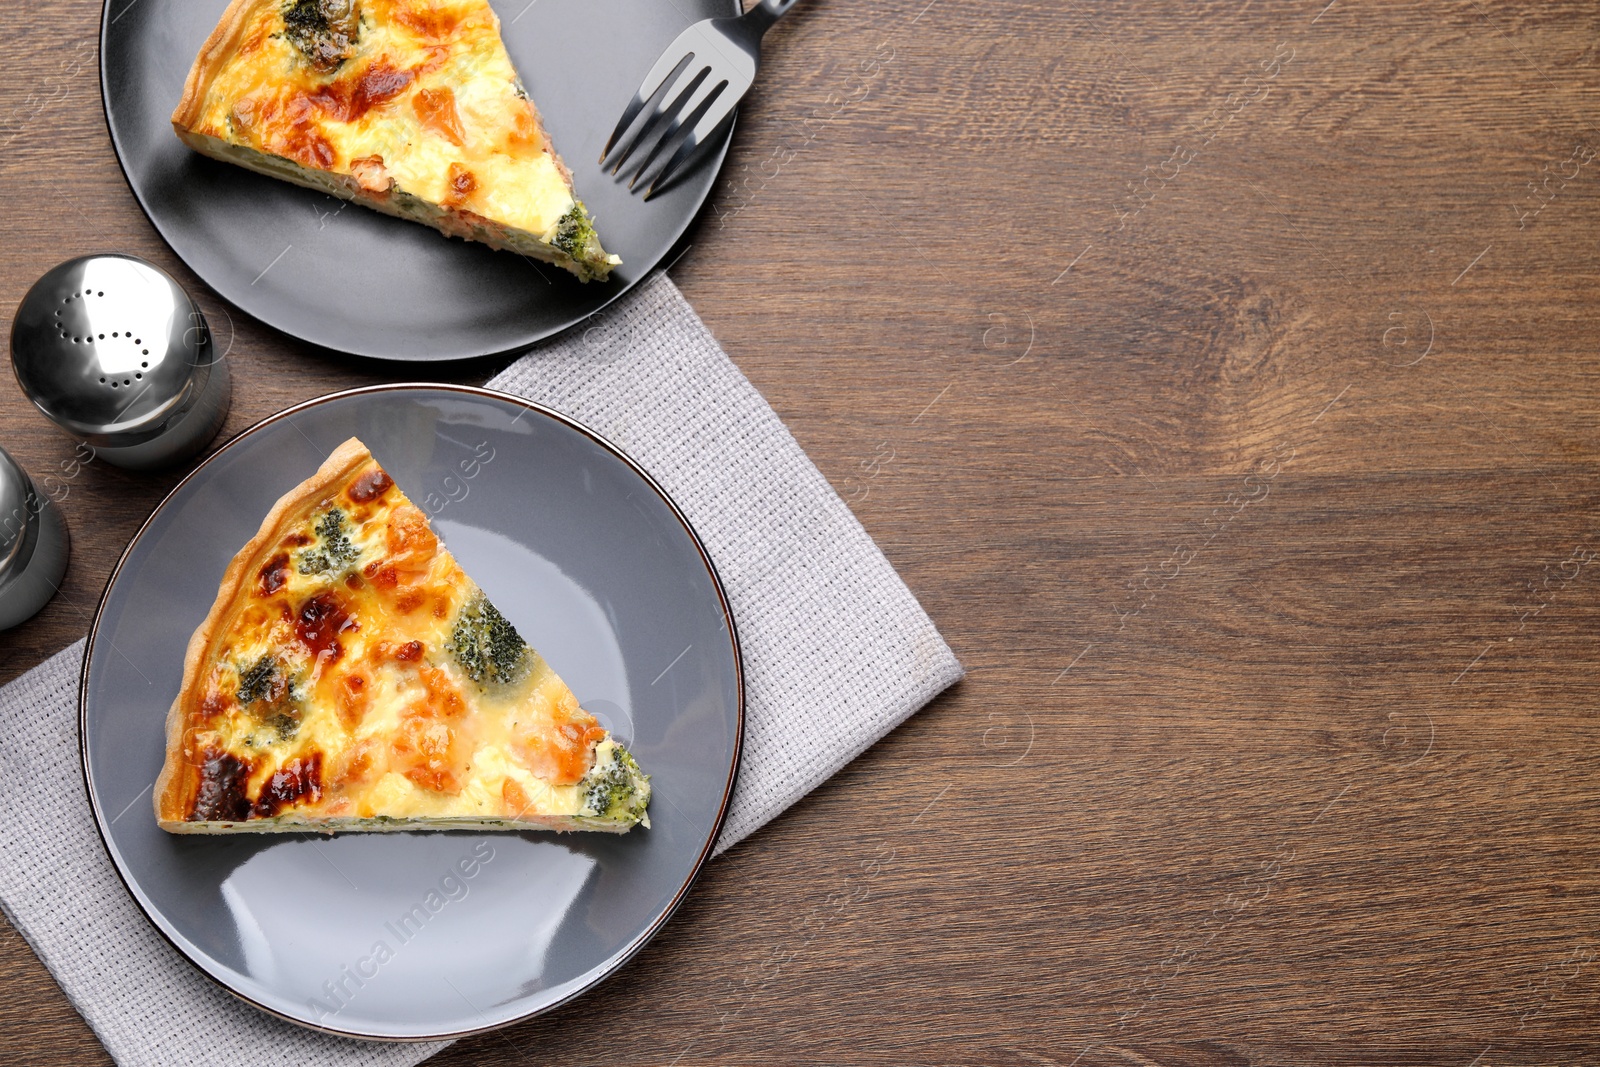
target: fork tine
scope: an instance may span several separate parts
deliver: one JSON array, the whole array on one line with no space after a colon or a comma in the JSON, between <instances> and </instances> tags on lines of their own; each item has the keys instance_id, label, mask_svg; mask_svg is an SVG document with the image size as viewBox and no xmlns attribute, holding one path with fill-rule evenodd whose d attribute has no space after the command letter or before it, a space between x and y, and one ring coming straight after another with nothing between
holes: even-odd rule
<instances>
[{"instance_id":1,"label":"fork tine","mask_svg":"<svg viewBox=\"0 0 1600 1067\"><path fill-rule=\"evenodd\" d=\"M630 191L638 183L658 157L667 149L667 159L672 158L672 150L692 132L693 127L705 114L729 83L725 79L714 82L707 78L703 84L697 84L680 96L673 106L676 118L660 135L647 157L641 162L629 184Z\"/></svg>"},{"instance_id":2,"label":"fork tine","mask_svg":"<svg viewBox=\"0 0 1600 1067\"><path fill-rule=\"evenodd\" d=\"M641 112L647 107L655 108L672 84L676 83L683 70L694 58L694 51L688 51L675 64L669 63L670 52L661 57L646 76L627 106L619 122L608 139L599 160L602 165ZM647 94L647 87L653 85L655 89Z\"/></svg>"},{"instance_id":3,"label":"fork tine","mask_svg":"<svg viewBox=\"0 0 1600 1067\"><path fill-rule=\"evenodd\" d=\"M701 19L685 28L655 63L608 140L599 162L613 174L629 178L628 190L642 192L646 201L673 184L688 167L706 157L702 149L715 137L727 138L737 106L751 86L760 61L760 40L768 28L798 0L762 0L752 11L731 17Z\"/></svg>"},{"instance_id":4,"label":"fork tine","mask_svg":"<svg viewBox=\"0 0 1600 1067\"><path fill-rule=\"evenodd\" d=\"M612 170L614 175L622 171L631 156L649 142L655 142L659 147L659 138L663 130L669 135L676 130L686 102L694 96L710 74L711 67L703 66L684 84L685 79L681 76L672 87L684 86L669 103L657 103L638 130L630 138ZM651 152L649 158L653 158L655 152Z\"/></svg>"},{"instance_id":5,"label":"fork tine","mask_svg":"<svg viewBox=\"0 0 1600 1067\"><path fill-rule=\"evenodd\" d=\"M693 124L688 134L668 161L654 176L642 199L648 201L659 191L666 189L676 175L701 146L713 139L715 132L729 121L738 102L734 94L723 89L709 97L703 106L705 110Z\"/></svg>"}]
</instances>

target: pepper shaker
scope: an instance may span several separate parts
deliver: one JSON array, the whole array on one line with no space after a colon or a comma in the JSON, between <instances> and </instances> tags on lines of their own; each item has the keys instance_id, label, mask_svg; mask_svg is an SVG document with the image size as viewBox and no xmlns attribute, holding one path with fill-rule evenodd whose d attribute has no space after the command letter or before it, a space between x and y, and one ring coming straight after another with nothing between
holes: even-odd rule
<instances>
[{"instance_id":1,"label":"pepper shaker","mask_svg":"<svg viewBox=\"0 0 1600 1067\"><path fill-rule=\"evenodd\" d=\"M0 449L0 631L14 627L36 614L57 591L66 570L69 552L69 538L65 521L56 503L40 492L24 470L4 449Z\"/></svg>"},{"instance_id":2,"label":"pepper shaker","mask_svg":"<svg viewBox=\"0 0 1600 1067\"><path fill-rule=\"evenodd\" d=\"M232 394L228 366L216 353L202 312L177 282L154 265L130 255L104 254L77 258L58 265L38 280L17 308L10 339L13 368L21 388L40 411L108 463L143 471L184 461L201 451L222 427Z\"/></svg>"}]
</instances>

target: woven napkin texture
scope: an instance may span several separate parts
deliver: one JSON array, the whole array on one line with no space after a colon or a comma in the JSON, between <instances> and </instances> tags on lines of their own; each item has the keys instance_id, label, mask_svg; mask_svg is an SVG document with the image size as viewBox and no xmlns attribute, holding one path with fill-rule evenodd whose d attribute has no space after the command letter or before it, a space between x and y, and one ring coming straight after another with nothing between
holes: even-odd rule
<instances>
[{"instance_id":1,"label":"woven napkin texture","mask_svg":"<svg viewBox=\"0 0 1600 1067\"><path fill-rule=\"evenodd\" d=\"M561 410L613 440L663 484L705 542L733 606L746 668L747 722L738 787L716 849L719 854L785 809L961 676L960 665L890 565L758 393L728 359L670 281L659 273L591 322L530 353L488 384ZM0 691L0 905L121 1065L376 1065L402 1067L424 1061L444 1044L387 1044L334 1038L283 1022L233 998L189 966L150 926L121 885L94 831L81 780L76 727L77 680L84 649L80 640Z\"/></svg>"}]
</instances>

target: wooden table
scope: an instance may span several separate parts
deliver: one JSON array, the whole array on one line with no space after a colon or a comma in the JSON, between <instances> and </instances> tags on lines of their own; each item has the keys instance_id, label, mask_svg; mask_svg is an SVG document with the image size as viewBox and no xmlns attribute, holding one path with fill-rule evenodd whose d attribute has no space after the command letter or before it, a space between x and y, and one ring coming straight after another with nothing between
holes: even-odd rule
<instances>
[{"instance_id":1,"label":"wooden table","mask_svg":"<svg viewBox=\"0 0 1600 1067\"><path fill-rule=\"evenodd\" d=\"M1600 771L1596 770L1600 605L1600 259L1600 22L1589 2L1089 3L1085 0L890 0L808 3L776 30L717 195L672 277L882 546L970 669L969 678L708 871L670 927L618 976L571 1007L442 1053L445 1064L1119 1064L1592 1062L1600 1053ZM65 256L115 248L152 258L196 290L213 320L232 320L235 402L225 435L311 395L417 372L320 356L224 307L164 248L127 191L102 123L93 58L100 9L89 0L0 4L6 55L0 183L8 209L0 285L7 316L35 277ZM82 635L110 568L138 523L176 480L88 465L71 482L72 567L63 594L33 621L0 637L0 682ZM7 1063L88 1064L106 1055L18 934L0 928L0 1043ZM0 376L0 442L41 475L72 453ZM482 383L503 361L432 369L446 381Z\"/></svg>"}]
</instances>

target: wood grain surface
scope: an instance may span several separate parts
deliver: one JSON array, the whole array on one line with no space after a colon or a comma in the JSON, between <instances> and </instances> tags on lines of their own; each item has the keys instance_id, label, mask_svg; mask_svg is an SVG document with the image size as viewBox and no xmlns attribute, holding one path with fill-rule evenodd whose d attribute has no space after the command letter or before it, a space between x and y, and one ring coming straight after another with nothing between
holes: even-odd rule
<instances>
[{"instance_id":1,"label":"wood grain surface","mask_svg":"<svg viewBox=\"0 0 1600 1067\"><path fill-rule=\"evenodd\" d=\"M1479 1066L1600 1060L1600 685L1600 251L1600 7L1576 0L1513 5L1478 0L1089 3L1085 0L812 0L775 29L716 196L671 275L906 578L971 672L966 680L709 870L670 927L619 975L569 1008L450 1048L434 1064L942 1064L1025 1065L1371 1063ZM0 187L9 210L0 252L0 305L8 317L33 279L65 256L108 249L142 254L173 272L234 335L231 434L288 404L341 387L414 377L416 370L323 357L225 307L162 244L125 188L101 116L93 56L100 8L89 0L21 0L1 6ZM146 477L91 463L71 481L72 566L63 593L34 621L0 636L0 682L83 635L110 568L137 525L182 472ZM103 1050L17 933L0 924L0 1044L8 1064L107 1063ZM72 452L0 375L0 442L37 475L58 469ZM445 381L482 383L499 362L431 368Z\"/></svg>"}]
</instances>

